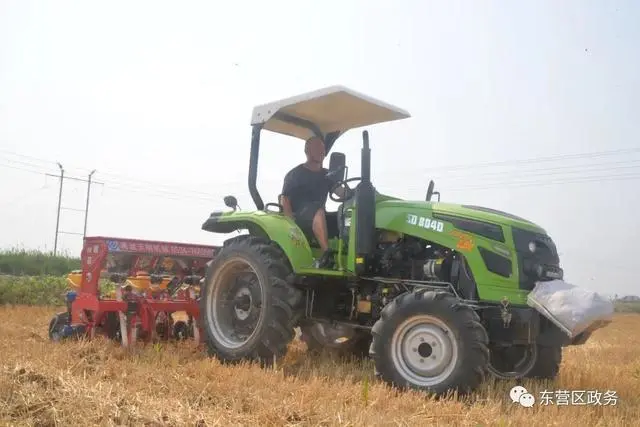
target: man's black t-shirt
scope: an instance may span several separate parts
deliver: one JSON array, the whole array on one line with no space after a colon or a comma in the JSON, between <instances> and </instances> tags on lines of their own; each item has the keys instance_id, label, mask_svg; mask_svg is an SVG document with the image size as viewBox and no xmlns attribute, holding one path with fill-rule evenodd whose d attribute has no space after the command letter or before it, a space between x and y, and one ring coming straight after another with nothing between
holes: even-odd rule
<instances>
[{"instance_id":1,"label":"man's black t-shirt","mask_svg":"<svg viewBox=\"0 0 640 427\"><path fill-rule=\"evenodd\" d=\"M311 205L323 208L326 203L327 197L333 183L327 176L328 170L323 168L318 171L313 171L304 166L304 164L300 164L288 172L284 179L282 195L288 197L291 203L293 213L295 214L301 211L305 207Z\"/></svg>"}]
</instances>

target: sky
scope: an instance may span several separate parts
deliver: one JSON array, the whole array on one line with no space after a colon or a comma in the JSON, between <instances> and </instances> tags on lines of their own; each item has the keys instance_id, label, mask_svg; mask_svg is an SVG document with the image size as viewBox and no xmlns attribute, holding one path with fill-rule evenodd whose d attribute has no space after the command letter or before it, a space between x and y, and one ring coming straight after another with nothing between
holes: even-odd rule
<instances>
[{"instance_id":1,"label":"sky","mask_svg":"<svg viewBox=\"0 0 640 427\"><path fill-rule=\"evenodd\" d=\"M122 1L105 2L0 0L0 246L51 250L54 245L59 184L56 162L63 164L65 175L84 179L94 170L86 234L211 244L220 244L226 236L204 232L200 227L212 211L224 208L222 197L235 194L242 209L254 209L247 186L252 106L338 83L408 110L412 118L370 127L373 183L381 193L421 201L432 178L445 202L484 205L522 216L542 226L557 243L567 282L606 294L640 294L633 263L639 233L640 131L640 3L632 1L381 1L367 0L198 2ZM285 172L304 160L303 145L296 139L268 133L263 138L257 183L265 202L276 201ZM82 233L87 183L64 180L60 231ZM361 128L344 134L335 149L346 153L350 176L357 176L360 168ZM57 249L78 256L82 245L81 235L60 234Z\"/></svg>"}]
</instances>

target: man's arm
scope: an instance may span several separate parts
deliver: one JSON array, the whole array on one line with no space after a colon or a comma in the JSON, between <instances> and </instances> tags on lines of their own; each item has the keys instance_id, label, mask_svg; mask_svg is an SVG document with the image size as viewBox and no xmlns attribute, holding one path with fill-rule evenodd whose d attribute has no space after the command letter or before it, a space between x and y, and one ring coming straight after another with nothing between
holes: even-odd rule
<instances>
[{"instance_id":1,"label":"man's arm","mask_svg":"<svg viewBox=\"0 0 640 427\"><path fill-rule=\"evenodd\" d=\"M346 193L347 191L345 187L337 187L334 191L334 192L337 196L341 198L345 198L346 197Z\"/></svg>"},{"instance_id":2,"label":"man's arm","mask_svg":"<svg viewBox=\"0 0 640 427\"><path fill-rule=\"evenodd\" d=\"M283 208L283 213L287 216L293 218L292 206L290 198L292 194L294 186L295 179L294 174L292 169L286 175L284 179L282 191L280 195L280 204Z\"/></svg>"},{"instance_id":3,"label":"man's arm","mask_svg":"<svg viewBox=\"0 0 640 427\"><path fill-rule=\"evenodd\" d=\"M340 186L336 188L335 188L333 192L335 194L339 197L339 198L344 199L351 197L353 190L348 189L344 186ZM331 186L334 186L333 182ZM330 187L329 191L331 191L331 187Z\"/></svg>"},{"instance_id":4,"label":"man's arm","mask_svg":"<svg viewBox=\"0 0 640 427\"><path fill-rule=\"evenodd\" d=\"M332 193L331 189L340 181L332 176L330 171L325 169L325 173L327 185L327 191ZM336 188L332 192L341 198L345 198L350 197L352 192L348 190L345 186L340 186Z\"/></svg>"},{"instance_id":5,"label":"man's arm","mask_svg":"<svg viewBox=\"0 0 640 427\"><path fill-rule=\"evenodd\" d=\"M287 216L293 218L293 214L292 210L291 203L288 197L281 194L280 197L280 204L283 208L283 214Z\"/></svg>"}]
</instances>

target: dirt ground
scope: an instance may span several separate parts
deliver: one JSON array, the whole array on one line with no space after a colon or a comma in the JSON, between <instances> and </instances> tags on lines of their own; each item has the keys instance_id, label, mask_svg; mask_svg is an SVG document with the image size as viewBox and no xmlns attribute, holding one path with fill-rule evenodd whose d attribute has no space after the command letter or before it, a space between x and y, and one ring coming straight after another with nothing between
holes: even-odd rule
<instances>
[{"instance_id":1,"label":"dirt ground","mask_svg":"<svg viewBox=\"0 0 640 427\"><path fill-rule=\"evenodd\" d=\"M553 383L527 381L522 384L537 400L529 409L509 400L509 391L516 383L489 381L471 398L434 400L413 392L398 392L373 379L371 362L344 362L326 357L310 357L301 342L292 343L290 353L281 365L269 370L253 366L223 366L190 343L140 346L128 351L106 341L51 343L47 337L47 324L56 309L27 307L0 307L0 424L50 426L137 425L246 426L287 425L357 426L497 425L514 426L549 425L559 426L640 425L640 318L639 314L621 314L605 329L597 331L588 344L565 350L559 378ZM571 392L577 399L579 390L584 392L584 405L571 404ZM554 395L551 402L542 400L545 393ZM563 397L568 395L568 405L561 405ZM599 404L587 401L599 397Z\"/></svg>"}]
</instances>

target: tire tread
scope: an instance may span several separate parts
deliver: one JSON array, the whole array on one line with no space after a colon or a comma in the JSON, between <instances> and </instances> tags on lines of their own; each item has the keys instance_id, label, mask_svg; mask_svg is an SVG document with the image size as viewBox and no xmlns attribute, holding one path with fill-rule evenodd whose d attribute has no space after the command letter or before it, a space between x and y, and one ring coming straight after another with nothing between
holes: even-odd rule
<instances>
[{"instance_id":1,"label":"tire tread","mask_svg":"<svg viewBox=\"0 0 640 427\"><path fill-rule=\"evenodd\" d=\"M298 318L302 299L302 292L291 284L290 278L292 274L291 267L284 253L270 241L256 236L243 235L226 242L223 248L209 268L207 277L227 255L233 253L240 254L257 262L258 266L268 279L266 285L269 289L270 299L262 303L271 305L267 311L268 318L264 322L260 337L256 341L254 345L236 354L232 354L217 344L207 325L206 310L206 295L209 287L214 285L207 279L205 283L201 300L201 321L204 331L204 338L209 354L227 363L235 363L244 360L258 361L263 364L268 364L286 355L288 345L296 334L293 329Z\"/></svg>"}]
</instances>

